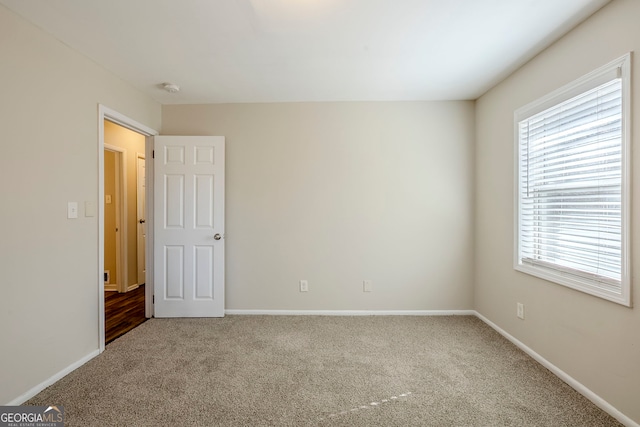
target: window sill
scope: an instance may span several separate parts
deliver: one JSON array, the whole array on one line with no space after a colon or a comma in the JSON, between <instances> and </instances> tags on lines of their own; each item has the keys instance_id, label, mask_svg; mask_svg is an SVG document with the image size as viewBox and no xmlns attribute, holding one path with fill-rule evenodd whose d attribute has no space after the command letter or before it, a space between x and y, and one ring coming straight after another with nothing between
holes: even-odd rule
<instances>
[{"instance_id":1,"label":"window sill","mask_svg":"<svg viewBox=\"0 0 640 427\"><path fill-rule=\"evenodd\" d=\"M515 270L573 289L628 307L632 307L630 293L626 294L609 290L599 286L599 282L580 277L554 269L520 263L513 266ZM631 286L622 284L622 289L629 289Z\"/></svg>"}]
</instances>

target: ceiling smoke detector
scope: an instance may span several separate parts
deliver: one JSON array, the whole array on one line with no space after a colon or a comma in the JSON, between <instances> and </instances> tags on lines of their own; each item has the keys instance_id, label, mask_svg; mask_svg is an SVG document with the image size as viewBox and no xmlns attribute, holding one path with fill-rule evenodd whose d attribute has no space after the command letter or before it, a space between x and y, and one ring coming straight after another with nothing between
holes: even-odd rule
<instances>
[{"instance_id":1,"label":"ceiling smoke detector","mask_svg":"<svg viewBox=\"0 0 640 427\"><path fill-rule=\"evenodd\" d=\"M178 85L171 83L163 83L163 85L162 85L165 90L170 93L175 93L179 92L180 88Z\"/></svg>"}]
</instances>

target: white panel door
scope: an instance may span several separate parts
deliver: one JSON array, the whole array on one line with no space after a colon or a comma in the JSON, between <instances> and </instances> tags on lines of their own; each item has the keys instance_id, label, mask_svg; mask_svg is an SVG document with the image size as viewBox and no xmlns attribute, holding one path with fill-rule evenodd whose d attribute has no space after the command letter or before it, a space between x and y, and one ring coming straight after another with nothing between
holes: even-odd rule
<instances>
[{"instance_id":1,"label":"white panel door","mask_svg":"<svg viewBox=\"0 0 640 427\"><path fill-rule=\"evenodd\" d=\"M225 142L224 137L178 136L155 136L154 141L155 160L154 166L154 271L155 317L224 317L224 178Z\"/></svg>"}]
</instances>

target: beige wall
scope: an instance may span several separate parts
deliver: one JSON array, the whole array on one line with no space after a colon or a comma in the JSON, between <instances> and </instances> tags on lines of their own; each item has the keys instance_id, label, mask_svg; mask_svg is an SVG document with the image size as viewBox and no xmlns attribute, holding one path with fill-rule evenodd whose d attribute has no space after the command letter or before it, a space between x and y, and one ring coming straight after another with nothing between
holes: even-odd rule
<instances>
[{"instance_id":1,"label":"beige wall","mask_svg":"<svg viewBox=\"0 0 640 427\"><path fill-rule=\"evenodd\" d=\"M227 309L423 310L472 309L473 219L473 152L474 102L390 102L386 103L318 103L163 106L162 134L225 135L227 143L226 174L226 304ZM299 279L309 279L309 293L299 293ZM363 279L373 280L373 293L363 293Z\"/></svg>"},{"instance_id":2,"label":"beige wall","mask_svg":"<svg viewBox=\"0 0 640 427\"><path fill-rule=\"evenodd\" d=\"M0 291L0 404L8 403L99 348L98 301L98 217L85 217L84 201L98 202L98 104L101 103L153 128L160 128L160 106L102 68L0 6L0 80L6 83L0 97L0 192L2 199L0 206L0 268L2 280ZM79 202L79 218L71 221L66 218L67 201Z\"/></svg>"},{"instance_id":3,"label":"beige wall","mask_svg":"<svg viewBox=\"0 0 640 427\"><path fill-rule=\"evenodd\" d=\"M116 210L116 204L114 198L116 190L116 153L109 150L104 150L104 194L112 196L112 203L104 205L104 270L109 272L109 284L117 284L117 273L118 275L116 256L116 230L117 225Z\"/></svg>"},{"instance_id":4,"label":"beige wall","mask_svg":"<svg viewBox=\"0 0 640 427\"><path fill-rule=\"evenodd\" d=\"M162 110L162 130L168 134L214 134L227 136L227 308L237 309L476 309L639 423L640 390L640 316L637 308L630 309L513 271L512 264L513 238L513 110L627 52L640 49L640 3L634 0L616 0L477 101L475 116L473 102L356 103L165 106ZM0 303L0 404L11 401L98 348L98 217L84 217L83 201L98 202L97 103L102 103L153 128L160 129L160 106L101 68L0 6L0 78L8 82L0 98L0 176L1 212L0 268L3 272ZM66 220L66 202L79 201L80 218ZM526 304L526 321L515 318L515 302ZM362 293L362 279L374 280L374 292ZM309 279L310 292L298 293L298 279ZM633 105L640 105L640 84L634 84ZM633 242L640 241L640 224L633 220ZM640 251L633 252L633 271L640 267ZM639 81L640 64L634 56L634 81ZM640 108L634 109L634 123L639 123ZM640 150L634 150L634 164L640 162ZM638 212L640 199L634 199L633 212ZM633 188L640 185L637 173Z\"/></svg>"},{"instance_id":5,"label":"beige wall","mask_svg":"<svg viewBox=\"0 0 640 427\"><path fill-rule=\"evenodd\" d=\"M126 236L123 232L122 236L126 239L125 244L127 251L127 271L126 286L139 285L137 273L137 228L138 224L137 211L137 154L145 154L145 136L105 120L104 129L105 134L104 137L105 144L114 146L127 150L123 155L123 159L126 176L125 178L126 196L126 225ZM105 194L107 194L105 186Z\"/></svg>"},{"instance_id":6,"label":"beige wall","mask_svg":"<svg viewBox=\"0 0 640 427\"><path fill-rule=\"evenodd\" d=\"M513 269L514 185L514 151L513 116L514 110L605 64L629 51L635 50L632 81L633 126L640 124L640 31L640 2L633 0L615 0L583 24L570 33L477 101L476 267L475 305L478 311L620 410L635 421L640 423L640 301L637 275L633 279L635 309L628 308L517 272ZM640 198L634 197L632 209L632 242L640 242ZM635 129L633 139L633 164L640 165L640 133ZM516 319L516 302L525 303L526 321ZM634 250L631 269L640 272L640 250ZM633 174L633 194L640 188L640 174Z\"/></svg>"}]
</instances>

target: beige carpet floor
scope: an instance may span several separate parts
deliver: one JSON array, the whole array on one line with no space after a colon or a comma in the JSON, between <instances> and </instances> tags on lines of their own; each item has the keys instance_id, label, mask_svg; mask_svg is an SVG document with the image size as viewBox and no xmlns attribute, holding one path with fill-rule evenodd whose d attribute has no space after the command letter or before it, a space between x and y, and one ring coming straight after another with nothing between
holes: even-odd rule
<instances>
[{"instance_id":1,"label":"beige carpet floor","mask_svg":"<svg viewBox=\"0 0 640 427\"><path fill-rule=\"evenodd\" d=\"M64 405L68 426L450 426L617 426L617 422L475 317L405 317L229 316L222 319L152 319L108 345L106 351L27 402L33 405Z\"/></svg>"}]
</instances>

